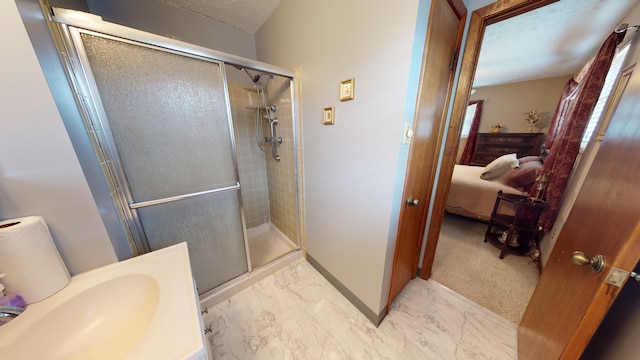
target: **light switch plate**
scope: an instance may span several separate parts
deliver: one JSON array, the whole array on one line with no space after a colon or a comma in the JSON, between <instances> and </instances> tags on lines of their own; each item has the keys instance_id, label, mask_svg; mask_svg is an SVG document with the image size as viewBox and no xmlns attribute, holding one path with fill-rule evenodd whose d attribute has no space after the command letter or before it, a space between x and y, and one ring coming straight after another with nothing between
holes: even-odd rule
<instances>
[{"instance_id":1,"label":"light switch plate","mask_svg":"<svg viewBox=\"0 0 640 360\"><path fill-rule=\"evenodd\" d=\"M328 107L323 109L322 122L325 125L334 125L335 121L334 114L334 107Z\"/></svg>"},{"instance_id":2,"label":"light switch plate","mask_svg":"<svg viewBox=\"0 0 640 360\"><path fill-rule=\"evenodd\" d=\"M404 126L403 133L403 137L402 144L409 144L410 140L413 136L413 132L412 125L411 123L405 123Z\"/></svg>"}]
</instances>

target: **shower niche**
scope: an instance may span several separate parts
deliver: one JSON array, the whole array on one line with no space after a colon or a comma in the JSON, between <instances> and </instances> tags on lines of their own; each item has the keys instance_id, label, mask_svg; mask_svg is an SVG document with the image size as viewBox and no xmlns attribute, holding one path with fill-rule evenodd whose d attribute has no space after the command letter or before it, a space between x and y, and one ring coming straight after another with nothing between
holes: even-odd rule
<instances>
[{"instance_id":1,"label":"shower niche","mask_svg":"<svg viewBox=\"0 0 640 360\"><path fill-rule=\"evenodd\" d=\"M300 253L299 203L295 121L294 117L293 74L288 70L98 20L93 16L76 11L53 9L59 49L82 116L82 123L69 124L89 138L90 147L76 151L93 151L104 175L116 214L102 214L108 217L119 216L134 256L187 241L193 274L201 298L207 298L225 285L245 279L256 269L294 252Z\"/></svg>"}]
</instances>

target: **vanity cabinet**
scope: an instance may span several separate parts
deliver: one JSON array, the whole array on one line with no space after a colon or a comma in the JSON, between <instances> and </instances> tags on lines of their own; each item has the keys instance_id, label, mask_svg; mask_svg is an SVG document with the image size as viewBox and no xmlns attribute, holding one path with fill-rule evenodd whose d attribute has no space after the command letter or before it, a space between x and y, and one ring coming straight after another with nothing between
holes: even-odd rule
<instances>
[{"instance_id":1,"label":"vanity cabinet","mask_svg":"<svg viewBox=\"0 0 640 360\"><path fill-rule=\"evenodd\" d=\"M505 154L516 153L518 158L531 155L538 155L544 134L542 133L478 133L474 150L470 165L481 166L485 166L495 159Z\"/></svg>"}]
</instances>

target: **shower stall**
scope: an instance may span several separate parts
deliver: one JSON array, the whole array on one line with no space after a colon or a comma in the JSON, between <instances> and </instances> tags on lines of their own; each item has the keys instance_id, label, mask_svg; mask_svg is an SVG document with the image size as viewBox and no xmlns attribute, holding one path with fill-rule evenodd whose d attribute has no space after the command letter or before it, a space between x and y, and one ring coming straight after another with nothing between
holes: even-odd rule
<instances>
[{"instance_id":1,"label":"shower stall","mask_svg":"<svg viewBox=\"0 0 640 360\"><path fill-rule=\"evenodd\" d=\"M226 70L237 153L240 181L243 185L242 202L244 206L248 240L252 267L257 267L297 247L298 234L296 185L293 181L296 177L295 135L290 81L286 78L234 66L227 65Z\"/></svg>"},{"instance_id":2,"label":"shower stall","mask_svg":"<svg viewBox=\"0 0 640 360\"><path fill-rule=\"evenodd\" d=\"M287 70L103 21L93 15L62 9L54 9L54 36L83 117L83 124L71 124L83 127L94 148L75 151L93 151L101 167L118 214L105 214L119 217L134 256L187 241L193 274L199 294L203 295L282 256L299 250L300 235L297 175L296 133L294 117L293 74Z\"/></svg>"}]
</instances>

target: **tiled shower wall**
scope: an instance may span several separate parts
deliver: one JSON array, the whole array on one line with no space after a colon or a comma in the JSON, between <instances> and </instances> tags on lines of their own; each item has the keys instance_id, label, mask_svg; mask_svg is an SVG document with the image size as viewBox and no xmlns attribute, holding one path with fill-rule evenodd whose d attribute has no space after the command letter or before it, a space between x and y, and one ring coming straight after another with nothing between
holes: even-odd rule
<instances>
[{"instance_id":1,"label":"tiled shower wall","mask_svg":"<svg viewBox=\"0 0 640 360\"><path fill-rule=\"evenodd\" d=\"M296 188L295 157L292 99L291 94L290 79L276 76L267 85L266 89L270 105L277 106L276 116L279 120L276 128L277 136L282 137L283 141L278 150L282 161L278 162L271 156L270 148L266 154L270 207L271 222L279 229L292 241L297 244L298 238Z\"/></svg>"},{"instance_id":2,"label":"tiled shower wall","mask_svg":"<svg viewBox=\"0 0 640 360\"><path fill-rule=\"evenodd\" d=\"M289 78L275 77L267 84L266 91L269 105L275 105L278 122L276 128L277 136L282 137L284 141L277 147L281 159L278 163L271 155L271 146L262 142L262 146L266 148L266 153L260 150L256 142L256 113L258 105L258 97L255 88L233 83L228 84L234 127L243 203L247 228L255 227L270 221L294 243L298 243L295 160L294 156L293 123L290 83ZM259 122L263 131L261 138L270 136L268 122L263 117L265 112L261 110Z\"/></svg>"},{"instance_id":3,"label":"tiled shower wall","mask_svg":"<svg viewBox=\"0 0 640 360\"><path fill-rule=\"evenodd\" d=\"M247 229L269 222L269 198L267 180L267 172L264 152L259 149L256 142L256 127L257 95L256 91L241 84L229 83L228 86L233 120L236 145L236 152L238 163L242 197ZM261 118L260 121L267 121Z\"/></svg>"}]
</instances>

